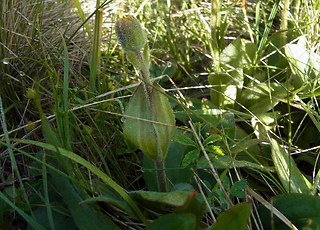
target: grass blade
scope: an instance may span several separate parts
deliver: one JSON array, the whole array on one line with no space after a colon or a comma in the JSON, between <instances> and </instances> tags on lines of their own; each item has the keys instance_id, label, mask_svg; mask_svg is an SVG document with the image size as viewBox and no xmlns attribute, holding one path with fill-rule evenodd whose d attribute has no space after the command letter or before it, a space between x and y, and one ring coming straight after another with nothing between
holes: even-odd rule
<instances>
[{"instance_id":1,"label":"grass blade","mask_svg":"<svg viewBox=\"0 0 320 230\"><path fill-rule=\"evenodd\" d=\"M87 32L89 37L93 36L92 35L92 33L88 23L87 24L87 19L82 9L81 4L78 0L73 0L73 2L75 5L78 11L78 13L82 21Z\"/></svg>"},{"instance_id":2,"label":"grass blade","mask_svg":"<svg viewBox=\"0 0 320 230\"><path fill-rule=\"evenodd\" d=\"M71 150L71 141L69 120L68 97L69 83L68 85L69 73L69 60L68 49L65 41L63 37L62 38L64 50L64 70L63 89L63 117L62 117L64 125L63 126L64 134L63 143L64 141L64 146L69 150Z\"/></svg>"},{"instance_id":3,"label":"grass blade","mask_svg":"<svg viewBox=\"0 0 320 230\"><path fill-rule=\"evenodd\" d=\"M273 7L268 19L265 29L260 42L258 48L256 55L255 62L253 63L257 63L257 60L258 62L260 56L264 50L266 45L270 30L273 23L273 21L275 17L279 6L280 0L276 0Z\"/></svg>"},{"instance_id":4,"label":"grass blade","mask_svg":"<svg viewBox=\"0 0 320 230\"><path fill-rule=\"evenodd\" d=\"M12 175L14 180L14 172L15 172L19 182L25 201L29 209L30 211L31 209L31 207L28 198L28 196L21 178L20 174L15 157L15 156L11 147L11 143L10 142L6 124L6 121L3 107L2 103L2 99L0 95L0 120L2 127L6 143L8 148L10 160L11 160L11 164L13 169ZM13 193L16 193L15 192L15 187L13 184ZM32 212L31 210L31 214L33 215ZM13 195L14 198L14 194Z\"/></svg>"},{"instance_id":5,"label":"grass blade","mask_svg":"<svg viewBox=\"0 0 320 230\"><path fill-rule=\"evenodd\" d=\"M78 155L70 151L61 148L57 148L57 147L50 144L35 141L29 140L17 140L17 142L21 143L34 145L54 152L60 151L58 152L63 156L68 158L80 164L85 167L97 176L118 193L131 207L136 213L139 218L146 224L146 220L140 209L138 207L123 188L119 185L103 172L99 169Z\"/></svg>"},{"instance_id":6,"label":"grass blade","mask_svg":"<svg viewBox=\"0 0 320 230\"><path fill-rule=\"evenodd\" d=\"M36 230L45 230L45 228L36 222L35 222L33 218L28 215L22 210L19 208L13 203L1 192L0 193L0 198L3 200L16 211Z\"/></svg>"},{"instance_id":7,"label":"grass blade","mask_svg":"<svg viewBox=\"0 0 320 230\"><path fill-rule=\"evenodd\" d=\"M94 93L96 89L96 82L98 74L99 74L98 67L100 55L100 42L101 38L102 28L103 11L99 8L96 12L95 18L94 33L92 57L91 58L90 71L89 88L92 94L93 93ZM99 1L97 1L97 8L99 5Z\"/></svg>"}]
</instances>

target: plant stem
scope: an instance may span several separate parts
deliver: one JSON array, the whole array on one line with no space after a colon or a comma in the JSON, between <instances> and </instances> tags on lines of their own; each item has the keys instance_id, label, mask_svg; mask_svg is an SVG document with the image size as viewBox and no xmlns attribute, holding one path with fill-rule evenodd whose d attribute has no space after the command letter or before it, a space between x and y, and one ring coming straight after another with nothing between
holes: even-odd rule
<instances>
[{"instance_id":1,"label":"plant stem","mask_svg":"<svg viewBox=\"0 0 320 230\"><path fill-rule=\"evenodd\" d=\"M149 97L150 97L152 90L152 85L150 76L150 72L148 64L146 62L142 52L140 51L142 50L138 50L134 52L137 59L140 63L141 64L140 71L143 81L143 82L145 85L146 91Z\"/></svg>"},{"instance_id":2,"label":"plant stem","mask_svg":"<svg viewBox=\"0 0 320 230\"><path fill-rule=\"evenodd\" d=\"M284 7L281 16L281 21L280 30L282 31L281 36L281 44L279 45L284 46L286 44L287 36L287 32L288 22L287 17L288 19L288 10L290 6L290 0L284 0Z\"/></svg>"},{"instance_id":3,"label":"plant stem","mask_svg":"<svg viewBox=\"0 0 320 230\"><path fill-rule=\"evenodd\" d=\"M219 8L219 0L212 0L211 5L211 35L212 39L211 48L212 57L214 66L215 66L215 70L216 72L220 72L220 68L219 51L219 44L217 38L217 33L218 29L220 26L219 13L220 15Z\"/></svg>"},{"instance_id":4,"label":"plant stem","mask_svg":"<svg viewBox=\"0 0 320 230\"><path fill-rule=\"evenodd\" d=\"M160 192L165 192L167 191L166 184L166 174L165 170L164 161L162 160L158 160L160 161L155 161L156 171L157 172L158 186Z\"/></svg>"},{"instance_id":5,"label":"plant stem","mask_svg":"<svg viewBox=\"0 0 320 230\"><path fill-rule=\"evenodd\" d=\"M142 53L141 50L138 50L134 52L136 57L140 63L141 65L140 70L143 80L146 84L150 86L151 84L150 74L149 67L146 62Z\"/></svg>"}]
</instances>

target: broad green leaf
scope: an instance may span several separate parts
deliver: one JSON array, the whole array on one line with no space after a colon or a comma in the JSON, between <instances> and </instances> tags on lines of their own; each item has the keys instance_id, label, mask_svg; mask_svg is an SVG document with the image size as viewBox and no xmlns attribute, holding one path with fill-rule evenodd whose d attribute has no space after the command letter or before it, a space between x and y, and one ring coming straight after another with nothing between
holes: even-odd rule
<instances>
[{"instance_id":1,"label":"broad green leaf","mask_svg":"<svg viewBox=\"0 0 320 230\"><path fill-rule=\"evenodd\" d=\"M200 154L200 150L196 149L192 150L186 154L182 162L182 167L186 167L187 166L193 162L197 160Z\"/></svg>"},{"instance_id":2,"label":"broad green leaf","mask_svg":"<svg viewBox=\"0 0 320 230\"><path fill-rule=\"evenodd\" d=\"M69 213L65 213L58 209L57 210L53 209L52 211L53 216L54 228L56 230L67 230L65 229L72 230L76 230L78 229L72 217ZM52 229L48 221L48 216L46 207L44 207L40 206L34 210L34 215L37 221L45 227L45 229ZM30 225L28 229L28 230L32 229Z\"/></svg>"},{"instance_id":3,"label":"broad green leaf","mask_svg":"<svg viewBox=\"0 0 320 230\"><path fill-rule=\"evenodd\" d=\"M255 114L259 114L268 112L270 110L279 103L281 99L285 98L287 95L287 88L278 83L273 82L269 84L265 83L261 83L251 82L247 88L243 89L241 96L240 102L249 110ZM270 97L271 94L271 99Z\"/></svg>"},{"instance_id":4,"label":"broad green leaf","mask_svg":"<svg viewBox=\"0 0 320 230\"><path fill-rule=\"evenodd\" d=\"M250 215L250 207L248 203L242 203L237 205L236 205L231 208L225 212L219 215L215 224L210 228L208 229L213 230L243 230L247 229L247 225Z\"/></svg>"},{"instance_id":5,"label":"broad green leaf","mask_svg":"<svg viewBox=\"0 0 320 230\"><path fill-rule=\"evenodd\" d=\"M220 109L215 109L201 108L203 109L198 109L186 111L179 111L175 112L175 117L183 122L188 122L188 119L192 118L192 121L197 122L204 122L211 125L212 127L216 127L221 119L221 114L222 114L227 111L226 110Z\"/></svg>"},{"instance_id":6,"label":"broad green leaf","mask_svg":"<svg viewBox=\"0 0 320 230\"><path fill-rule=\"evenodd\" d=\"M178 192L177 191L189 192L190 193L194 191L195 190L193 186L191 184L185 183L178 183L180 184L175 184L173 188L172 187L172 191Z\"/></svg>"},{"instance_id":7,"label":"broad green leaf","mask_svg":"<svg viewBox=\"0 0 320 230\"><path fill-rule=\"evenodd\" d=\"M179 135L177 136L173 136L173 141L175 141L183 145L196 147L198 146L196 142L190 138L185 135Z\"/></svg>"},{"instance_id":8,"label":"broad green leaf","mask_svg":"<svg viewBox=\"0 0 320 230\"><path fill-rule=\"evenodd\" d=\"M167 152L171 136L173 134L175 127L175 119L167 97L164 94L164 90L155 82L151 89L151 92L147 92L144 84L141 83L134 93L126 109L125 114L127 116L124 125L124 135L128 141L132 143L139 148L152 159L156 161L165 159Z\"/></svg>"},{"instance_id":9,"label":"broad green leaf","mask_svg":"<svg viewBox=\"0 0 320 230\"><path fill-rule=\"evenodd\" d=\"M257 144L252 144L255 142L250 140L254 140L255 139L250 137L252 136L240 127L236 125L235 130L235 140L239 140L234 145L231 152L235 155L237 160L241 160L255 163L260 162L261 165L267 166L268 164L268 160L266 160L270 158L270 151L267 153L262 152L261 147L261 146ZM239 151L242 149L244 151Z\"/></svg>"},{"instance_id":10,"label":"broad green leaf","mask_svg":"<svg viewBox=\"0 0 320 230\"><path fill-rule=\"evenodd\" d=\"M212 144L218 141L221 141L222 139L222 137L221 136L216 134L213 134L211 135L204 140L203 144L204 146L210 144Z\"/></svg>"},{"instance_id":11,"label":"broad green leaf","mask_svg":"<svg viewBox=\"0 0 320 230\"><path fill-rule=\"evenodd\" d=\"M175 192L175 191L167 193L160 192L144 191L132 191L134 192L130 192L131 197L142 205L144 205L150 208L154 209L168 207L176 207L183 206L187 200L190 194L189 192Z\"/></svg>"},{"instance_id":12,"label":"broad green leaf","mask_svg":"<svg viewBox=\"0 0 320 230\"><path fill-rule=\"evenodd\" d=\"M276 120L277 121L280 117L280 115L281 115L279 111L273 111L267 113L257 114L257 119L256 117L252 117L251 120L252 126L254 130L254 132L258 140L262 141L260 142L267 141L268 141L268 136L265 131L269 129L272 130L277 124Z\"/></svg>"},{"instance_id":13,"label":"broad green leaf","mask_svg":"<svg viewBox=\"0 0 320 230\"><path fill-rule=\"evenodd\" d=\"M256 45L245 39L237 38L225 48L222 52L220 56L220 61L222 69L224 74L230 77L220 75L214 76L209 76L209 83L213 85L220 85L216 90L223 94L211 92L211 99L214 104L222 108L226 107L230 107L234 106L234 102L237 98L238 94L242 88L244 83L244 68L250 68L254 60L257 49ZM216 78L216 80L213 79Z\"/></svg>"},{"instance_id":14,"label":"broad green leaf","mask_svg":"<svg viewBox=\"0 0 320 230\"><path fill-rule=\"evenodd\" d=\"M239 198L243 198L245 197L245 193L244 189L246 188L247 184L247 180L245 179L241 179L241 180L236 182L231 186L230 193L232 195Z\"/></svg>"},{"instance_id":15,"label":"broad green leaf","mask_svg":"<svg viewBox=\"0 0 320 230\"><path fill-rule=\"evenodd\" d=\"M81 204L83 204L93 202L104 202L115 206L126 212L128 214L132 216L133 217L137 217L135 213L129 205L123 200L116 199L112 197L106 196L101 196L97 197L92 197L85 200L80 203Z\"/></svg>"},{"instance_id":16,"label":"broad green leaf","mask_svg":"<svg viewBox=\"0 0 320 230\"><path fill-rule=\"evenodd\" d=\"M69 180L60 174L54 173L52 179L63 199L72 215L74 221L79 229L82 230L101 229L107 226L111 230L119 230L120 228L100 212L98 210L94 205L90 204L84 204L80 205L84 198L89 196L76 184L74 184Z\"/></svg>"},{"instance_id":17,"label":"broad green leaf","mask_svg":"<svg viewBox=\"0 0 320 230\"><path fill-rule=\"evenodd\" d=\"M212 104L219 108L233 107L236 98L238 89L237 88L237 82L235 82L232 76L228 74L224 73L213 73L215 74L210 74L208 79L210 84L212 85L212 89L210 91L210 96Z\"/></svg>"},{"instance_id":18,"label":"broad green leaf","mask_svg":"<svg viewBox=\"0 0 320 230\"><path fill-rule=\"evenodd\" d=\"M303 227L308 227L311 229L318 229L320 225L320 197L316 196L301 194L284 194L272 198L270 203L283 214L299 229L303 229ZM264 229L289 230L291 229L274 215L271 220L271 213L264 206L260 206L258 210L260 218L263 224ZM274 227L272 229L272 221Z\"/></svg>"},{"instance_id":19,"label":"broad green leaf","mask_svg":"<svg viewBox=\"0 0 320 230\"><path fill-rule=\"evenodd\" d=\"M297 167L292 157L288 154L286 150L280 146L276 140L271 139L271 146L272 158L278 175L280 179L282 184L287 192L297 193L312 194L312 185L305 177L300 171Z\"/></svg>"},{"instance_id":20,"label":"broad green leaf","mask_svg":"<svg viewBox=\"0 0 320 230\"><path fill-rule=\"evenodd\" d=\"M201 194L198 193L194 190L193 192L189 193L189 195L183 206L179 207L178 207L173 211L176 213L191 213L195 215L197 220L197 224L200 224L206 211L206 205L203 198Z\"/></svg>"},{"instance_id":21,"label":"broad green leaf","mask_svg":"<svg viewBox=\"0 0 320 230\"><path fill-rule=\"evenodd\" d=\"M140 204L140 205L156 212L161 212L173 209L174 207L176 213L193 213L199 222L201 221L206 210L206 207L202 196L195 191L191 192L178 191L174 191L166 193L161 192L139 191L134 191L130 193L132 198Z\"/></svg>"},{"instance_id":22,"label":"broad green leaf","mask_svg":"<svg viewBox=\"0 0 320 230\"><path fill-rule=\"evenodd\" d=\"M308 48L307 47L308 45L305 37L303 36L299 39L297 44L287 44L285 47L285 53L287 57L292 71L299 79L295 78L293 82L296 88L298 88L304 84L310 81L308 77L314 78L319 75L320 71L320 56Z\"/></svg>"},{"instance_id":23,"label":"broad green leaf","mask_svg":"<svg viewBox=\"0 0 320 230\"><path fill-rule=\"evenodd\" d=\"M183 214L179 214L171 213L173 214L169 214L162 216L154 221L154 222L147 227L146 230L195 230L196 228L196 219L194 215L185 213Z\"/></svg>"},{"instance_id":24,"label":"broad green leaf","mask_svg":"<svg viewBox=\"0 0 320 230\"><path fill-rule=\"evenodd\" d=\"M216 155L220 155L223 156L224 154L224 153L221 147L220 146L212 145L207 145L209 146L205 146L205 150L209 153L212 153Z\"/></svg>"},{"instance_id":25,"label":"broad green leaf","mask_svg":"<svg viewBox=\"0 0 320 230\"><path fill-rule=\"evenodd\" d=\"M252 63L257 49L256 45L247 40L239 38L235 40L226 47L222 52L220 56L220 60L222 64L228 64L235 68L241 68Z\"/></svg>"},{"instance_id":26,"label":"broad green leaf","mask_svg":"<svg viewBox=\"0 0 320 230\"><path fill-rule=\"evenodd\" d=\"M38 223L37 224L36 220L31 217L21 209L18 207L0 191L0 199L4 201L6 203L21 216L26 220L26 222L36 230L44 230L45 228Z\"/></svg>"}]
</instances>

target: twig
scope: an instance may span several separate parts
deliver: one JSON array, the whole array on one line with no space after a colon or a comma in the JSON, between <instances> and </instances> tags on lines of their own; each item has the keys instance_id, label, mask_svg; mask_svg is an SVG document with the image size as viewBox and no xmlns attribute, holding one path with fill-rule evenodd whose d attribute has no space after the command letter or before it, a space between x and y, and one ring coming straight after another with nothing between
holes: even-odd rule
<instances>
[{"instance_id":1,"label":"twig","mask_svg":"<svg viewBox=\"0 0 320 230\"><path fill-rule=\"evenodd\" d=\"M294 230L298 230L298 228L294 226L290 220L286 217L278 210L272 205L268 202L261 196L248 186L247 185L246 189L248 193L249 193L256 199L264 206L274 214L287 225L290 229Z\"/></svg>"},{"instance_id":2,"label":"twig","mask_svg":"<svg viewBox=\"0 0 320 230\"><path fill-rule=\"evenodd\" d=\"M196 131L195 130L193 125L191 121L189 121L190 126L198 142L205 157L208 162L213 175L225 197L228 202L228 206L229 208L233 206L233 204L225 189L224 188L222 183L217 172L214 167L203 145L202 144L200 139Z\"/></svg>"}]
</instances>

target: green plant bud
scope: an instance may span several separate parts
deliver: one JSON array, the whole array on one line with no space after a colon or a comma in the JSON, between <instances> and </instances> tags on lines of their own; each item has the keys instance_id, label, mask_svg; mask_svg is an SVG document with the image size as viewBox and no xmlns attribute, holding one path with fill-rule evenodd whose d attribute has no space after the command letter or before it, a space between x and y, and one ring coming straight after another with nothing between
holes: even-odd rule
<instances>
[{"instance_id":1,"label":"green plant bud","mask_svg":"<svg viewBox=\"0 0 320 230\"><path fill-rule=\"evenodd\" d=\"M131 99L125 113L128 116L124 124L124 134L129 142L139 148L152 159L155 161L163 160L166 156L171 136L174 130L175 121L172 109L167 98L163 93L163 89L156 83L154 83L153 87L150 88L151 91L146 92L146 88L145 84L140 84Z\"/></svg>"},{"instance_id":2,"label":"green plant bud","mask_svg":"<svg viewBox=\"0 0 320 230\"><path fill-rule=\"evenodd\" d=\"M124 16L124 17L120 19L116 22L115 29L116 34L119 41L124 51L135 51L143 49L147 41L145 33L140 23L135 17L131 16Z\"/></svg>"}]
</instances>

